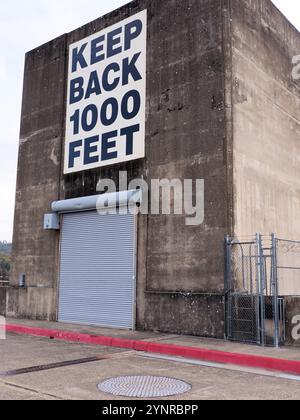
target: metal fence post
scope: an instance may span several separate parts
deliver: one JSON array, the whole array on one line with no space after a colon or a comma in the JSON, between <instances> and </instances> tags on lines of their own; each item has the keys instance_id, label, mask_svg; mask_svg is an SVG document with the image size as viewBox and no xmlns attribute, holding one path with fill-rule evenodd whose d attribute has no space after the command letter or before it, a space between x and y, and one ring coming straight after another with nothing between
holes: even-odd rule
<instances>
[{"instance_id":1,"label":"metal fence post","mask_svg":"<svg viewBox=\"0 0 300 420\"><path fill-rule=\"evenodd\" d=\"M232 335L231 326L231 297L230 292L232 287L231 282L231 240L230 236L227 236L225 242L225 246L226 248L225 253L226 257L225 276L225 307L226 327L226 331L227 339L230 339Z\"/></svg>"},{"instance_id":2,"label":"metal fence post","mask_svg":"<svg viewBox=\"0 0 300 420\"><path fill-rule=\"evenodd\" d=\"M277 242L274 232L271 237L272 239L272 289L273 301L274 323L274 345L277 349L279 346L279 329L280 327L279 322L278 291L278 287L277 264Z\"/></svg>"},{"instance_id":3,"label":"metal fence post","mask_svg":"<svg viewBox=\"0 0 300 420\"><path fill-rule=\"evenodd\" d=\"M265 280L264 263L264 259L262 241L262 235L258 233L259 255L259 292L261 305L260 306L260 314L261 336L261 342L262 346L265 346L265 302L264 293L266 281Z\"/></svg>"},{"instance_id":4,"label":"metal fence post","mask_svg":"<svg viewBox=\"0 0 300 420\"><path fill-rule=\"evenodd\" d=\"M260 235L257 233L255 236L255 255L256 277L256 293L257 297L256 301L256 317L257 339L257 343L261 345L261 324L260 320L261 316L260 311L260 298L261 294L260 292L261 288L260 281Z\"/></svg>"}]
</instances>

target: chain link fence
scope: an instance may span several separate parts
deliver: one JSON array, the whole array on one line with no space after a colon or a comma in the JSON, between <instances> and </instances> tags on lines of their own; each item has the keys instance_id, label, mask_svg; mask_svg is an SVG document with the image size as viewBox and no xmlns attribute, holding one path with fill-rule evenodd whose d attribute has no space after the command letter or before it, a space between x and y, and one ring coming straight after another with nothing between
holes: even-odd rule
<instances>
[{"instance_id":1,"label":"chain link fence","mask_svg":"<svg viewBox=\"0 0 300 420\"><path fill-rule=\"evenodd\" d=\"M300 242L277 239L274 234L268 237L258 234L254 237L237 239L227 237L226 242L226 306L227 336L229 340L269 346L290 345L300 345Z\"/></svg>"},{"instance_id":2,"label":"chain link fence","mask_svg":"<svg viewBox=\"0 0 300 420\"><path fill-rule=\"evenodd\" d=\"M284 307L283 309L285 320L283 327L284 344L288 346L300 346L300 241L295 241L280 239L276 239L275 249L276 255L276 270L278 289L278 296L282 299Z\"/></svg>"},{"instance_id":3,"label":"chain link fence","mask_svg":"<svg viewBox=\"0 0 300 420\"><path fill-rule=\"evenodd\" d=\"M257 263L258 253L257 245L254 239L244 239L244 241L238 241L233 239L227 238L227 282L226 287L227 305L227 334L229 339L235 341L240 341L248 343L260 343L259 310L259 303Z\"/></svg>"}]
</instances>

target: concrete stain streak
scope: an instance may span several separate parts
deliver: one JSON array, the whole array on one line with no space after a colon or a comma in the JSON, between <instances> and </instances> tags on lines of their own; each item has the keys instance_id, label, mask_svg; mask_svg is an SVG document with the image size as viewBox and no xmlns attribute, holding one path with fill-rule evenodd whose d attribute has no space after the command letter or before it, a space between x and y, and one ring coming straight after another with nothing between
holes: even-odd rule
<instances>
[{"instance_id":1,"label":"concrete stain streak","mask_svg":"<svg viewBox=\"0 0 300 420\"><path fill-rule=\"evenodd\" d=\"M32 140L36 137L44 135L48 132L53 132L53 130L57 127L53 126L49 126L51 127L47 127L40 130L37 130L33 132L28 136L24 137L21 137L19 141L19 145L21 146L26 143ZM59 127L56 128L59 129Z\"/></svg>"},{"instance_id":2,"label":"concrete stain streak","mask_svg":"<svg viewBox=\"0 0 300 420\"><path fill-rule=\"evenodd\" d=\"M59 160L57 156L55 154L55 148L54 148L51 153L50 160L55 164L53 165L58 166L59 164Z\"/></svg>"}]
</instances>

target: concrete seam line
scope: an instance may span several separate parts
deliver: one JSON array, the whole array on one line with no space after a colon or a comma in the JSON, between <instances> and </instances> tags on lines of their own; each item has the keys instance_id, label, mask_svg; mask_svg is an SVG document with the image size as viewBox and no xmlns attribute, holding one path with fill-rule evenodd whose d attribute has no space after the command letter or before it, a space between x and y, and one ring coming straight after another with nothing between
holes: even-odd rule
<instances>
[{"instance_id":1,"label":"concrete seam line","mask_svg":"<svg viewBox=\"0 0 300 420\"><path fill-rule=\"evenodd\" d=\"M71 332L18 325L8 324L6 327L6 331L20 334L52 338L66 341L81 342L81 343L128 349L138 351L184 357L206 361L259 368L280 372L299 375L300 373L300 361L296 361L285 359L280 359L263 356L235 353L226 352L201 348L187 347L170 344L164 344L152 342L147 342L140 340L131 340L104 336L100 336Z\"/></svg>"}]
</instances>

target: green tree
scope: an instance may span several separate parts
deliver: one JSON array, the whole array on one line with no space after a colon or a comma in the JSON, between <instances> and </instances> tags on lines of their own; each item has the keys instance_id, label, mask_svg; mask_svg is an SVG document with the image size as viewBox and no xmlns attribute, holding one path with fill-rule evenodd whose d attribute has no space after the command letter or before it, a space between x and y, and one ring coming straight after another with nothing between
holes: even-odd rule
<instances>
[{"instance_id":1,"label":"green tree","mask_svg":"<svg viewBox=\"0 0 300 420\"><path fill-rule=\"evenodd\" d=\"M0 241L0 253L5 254L6 254L10 255L11 251L11 246L12 244L5 241Z\"/></svg>"},{"instance_id":2,"label":"green tree","mask_svg":"<svg viewBox=\"0 0 300 420\"><path fill-rule=\"evenodd\" d=\"M7 281L9 277L10 268L11 264L11 260L10 256L11 250L11 244L9 244L5 242L0 242L0 281Z\"/></svg>"}]
</instances>

